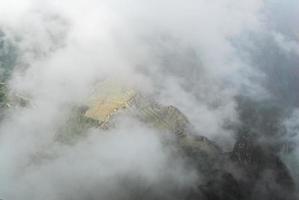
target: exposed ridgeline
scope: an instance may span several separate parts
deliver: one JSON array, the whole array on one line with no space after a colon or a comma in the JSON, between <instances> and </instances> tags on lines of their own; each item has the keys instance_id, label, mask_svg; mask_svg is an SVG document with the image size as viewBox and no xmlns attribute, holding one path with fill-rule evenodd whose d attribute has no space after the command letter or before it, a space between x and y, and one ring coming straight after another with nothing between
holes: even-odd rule
<instances>
[{"instance_id":1,"label":"exposed ridgeline","mask_svg":"<svg viewBox=\"0 0 299 200\"><path fill-rule=\"evenodd\" d=\"M140 92L110 84L111 85L104 84L104 87L100 87L100 90L96 90L89 102L85 107L86 111L83 113L85 117L90 118L98 122L99 127L106 129L118 125L113 122L114 116L121 112L136 118L145 123L162 132L167 132L175 134L177 144L181 147L185 153L192 155L198 154L198 161L202 159L197 166L203 169L208 170L212 169L212 163L216 163L221 152L220 148L206 138L195 133L193 128L186 116L174 106L163 106L158 103L149 97L143 96Z\"/></svg>"},{"instance_id":2,"label":"exposed ridgeline","mask_svg":"<svg viewBox=\"0 0 299 200\"><path fill-rule=\"evenodd\" d=\"M98 87L91 95L86 104L74 107L69 119L58 132L62 133L57 137L57 141L71 144L85 135L89 128L97 128L104 131L118 127L117 121L122 119L121 116L129 116L137 119L164 135L172 134L174 139L162 137L165 146L174 147L174 152L179 157L183 157L188 167L195 168L201 178L192 187L178 188L170 183L158 183L154 185L143 187L142 180L129 177L124 178L126 183L123 189L128 190L129 196L121 199L152 199L163 200L167 199L202 200L254 200L258 199L269 200L295 200L295 184L287 168L277 155L279 151L274 148L278 143L267 143L264 138L274 137L272 141L279 141L274 139L280 131L279 121L272 109L267 112L258 113L256 105L239 100L240 110L240 117L243 123L237 130L237 141L232 152L224 152L212 141L196 132L185 115L177 108L171 105L165 106L136 90L125 87L115 83L105 83ZM3 101L10 105L21 105L13 98L7 98L6 84L2 84L1 88ZM167 188L162 193L161 188ZM44 155L42 159L49 159Z\"/></svg>"},{"instance_id":3,"label":"exposed ridgeline","mask_svg":"<svg viewBox=\"0 0 299 200\"><path fill-rule=\"evenodd\" d=\"M173 145L179 150L177 153L186 159L188 165L194 166L202 177L200 181L194 187L185 189L178 194L177 188L172 188L168 192L173 194L168 197L162 196L153 189L151 193L147 193L143 198L144 199L176 199L226 200L251 200L260 199L283 200L287 199L291 200L296 199L295 194L295 184L287 168L278 156L278 151L273 147L284 145L274 143L276 137L281 128L279 124L277 113L271 108L261 113L253 111L250 104L239 100L241 119L243 123L237 130L238 139L232 152L226 153L221 150L215 143L195 132L187 117L174 106L163 106L150 97L143 96L140 92L120 86L116 84L103 84L103 86L98 88L92 95L88 103L77 109L78 115L82 124L89 124L90 126L82 125L85 127L97 127L105 130L113 128L117 126L117 120L114 119L119 115L129 115L137 118L161 132L165 132L173 134L176 140L170 144L166 140L164 145ZM263 135L269 137L273 136L271 144L261 139ZM132 198L135 198L137 194L132 193Z\"/></svg>"}]
</instances>

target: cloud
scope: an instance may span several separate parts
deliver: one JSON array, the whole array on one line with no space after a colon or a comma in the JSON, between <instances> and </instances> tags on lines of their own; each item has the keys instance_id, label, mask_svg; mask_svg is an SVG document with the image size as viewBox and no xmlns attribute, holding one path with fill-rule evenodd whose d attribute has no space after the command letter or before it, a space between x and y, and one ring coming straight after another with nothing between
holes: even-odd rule
<instances>
[{"instance_id":1,"label":"cloud","mask_svg":"<svg viewBox=\"0 0 299 200\"><path fill-rule=\"evenodd\" d=\"M110 199L115 187L120 191L123 186L119 178L129 174L134 178L144 179L147 187L154 187L155 183L171 180L170 190L198 181L198 175L184 169L185 158L174 158L171 150L164 147L158 132L134 120L123 119L118 128L103 134L100 130L87 130L85 138L70 146L59 143L55 140L60 128L68 119L72 105L79 105L84 102L98 81L109 79L118 79L165 105L174 105L186 114L199 134L211 138L229 152L234 142L233 131L227 128L228 124L239 123L235 97L239 95L246 95L255 97L265 95L265 87L261 84L265 76L265 72L252 65L253 61L242 56L248 52L238 46L253 44L248 35L265 35L267 28L264 19L265 2L258 0L235 1L229 0L218 1L196 0L179 1L175 0L157 1L134 0L118 1L113 0L91 1L76 0L52 1L27 0L20 2L12 1L0 2L0 27L5 35L5 39L11 42L17 50L16 63L9 82L9 91L30 98L31 104L27 108L17 107L7 113L0 126L0 158L1 166L0 197L6 199L42 199L70 199L95 198ZM277 34L276 41L287 51L297 48L293 42L286 42L283 35ZM43 158L37 163L33 161L35 157ZM173 162L179 163L173 166Z\"/></svg>"}]
</instances>

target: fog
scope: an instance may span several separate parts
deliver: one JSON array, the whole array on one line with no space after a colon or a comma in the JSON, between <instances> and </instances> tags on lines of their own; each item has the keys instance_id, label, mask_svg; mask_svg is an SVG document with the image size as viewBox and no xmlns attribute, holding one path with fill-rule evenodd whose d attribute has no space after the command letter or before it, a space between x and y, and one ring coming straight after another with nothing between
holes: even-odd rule
<instances>
[{"instance_id":1,"label":"fog","mask_svg":"<svg viewBox=\"0 0 299 200\"><path fill-rule=\"evenodd\" d=\"M295 0L280 2L273 0L245 0L241 1L227 0L218 1L214 0L166 0L162 1L128 0L124 1L106 0L62 0L37 0L9 1L1 0L0 8L0 76L7 84L9 94L21 96L30 101L27 107L17 106L7 110L1 110L0 133L0 199L47 199L131 199L130 190L158 191L158 197L165 199L180 199L180 191L191 187L196 182L201 181L201 176L173 146L164 144L163 137L173 140L172 134L164 134L131 117L121 115L117 120L117 127L110 130L90 128L80 137L70 144L59 141L56 138L64 134L61 128L66 125L71 114L72 106L80 105L87 100L97 83L106 80L116 80L151 97L163 105L173 105L180 109L189 119L197 133L215 142L226 152L231 151L237 137L233 127L243 123L240 114L238 97L253 99L259 104L267 102L283 109L280 120L287 132L276 137L275 133L267 137L273 138L273 145L283 141L291 141L294 149L283 159L291 171L294 179L298 180L297 164L293 157L298 158L298 135L299 65L299 30L297 26L299 5ZM283 158L285 153L282 149L278 149ZM140 181L136 188L132 181ZM168 191L177 191L170 196Z\"/></svg>"}]
</instances>

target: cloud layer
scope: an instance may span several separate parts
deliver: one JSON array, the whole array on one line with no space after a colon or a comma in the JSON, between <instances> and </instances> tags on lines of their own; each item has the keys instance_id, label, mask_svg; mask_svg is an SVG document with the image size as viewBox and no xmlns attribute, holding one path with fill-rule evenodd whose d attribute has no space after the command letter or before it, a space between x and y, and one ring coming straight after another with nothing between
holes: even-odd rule
<instances>
[{"instance_id":1,"label":"cloud layer","mask_svg":"<svg viewBox=\"0 0 299 200\"><path fill-rule=\"evenodd\" d=\"M130 179L140 179L146 184L139 190L144 191L159 184L161 197L168 196L162 192L186 187L201 179L200 175L195 173L192 168L186 168L184 159L174 155L173 150L164 146L158 132L133 119L122 118L118 128L103 134L101 130L87 130L86 136L72 145L62 144L56 141L56 136L62 134L59 128L65 124L70 114L71 106L84 102L97 82L108 79L117 79L153 98L164 105L174 105L184 112L193 124L199 135L203 135L216 142L228 152L234 144L234 131L227 126L241 123L238 116L236 96L242 95L257 99L281 99L278 87L272 87L274 78L272 72L279 69L267 68L269 62L264 60L261 55L267 55L269 44L273 44L276 50L283 53L277 60L290 56L298 63L298 37L293 38L296 33L288 35L280 30L282 24L275 17L276 5L274 1L249 0L241 1L225 0L221 1L195 0L181 1L177 0L153 1L138 0L114 1L85 1L81 0L47 1L30 0L22 1L11 0L0 2L0 30L3 34L4 53L8 51L8 44L14 47L15 56L10 77L8 81L9 91L30 99L30 105L26 107L17 107L7 111L0 125L0 198L7 199L119 199L129 198L128 190L122 191L125 180L130 183ZM292 72L299 74L298 67L289 62L282 71L287 73ZM171 181L172 185L163 187L163 183ZM285 22L288 16L284 16L280 19ZM294 85L299 81L295 80L289 84Z\"/></svg>"}]
</instances>

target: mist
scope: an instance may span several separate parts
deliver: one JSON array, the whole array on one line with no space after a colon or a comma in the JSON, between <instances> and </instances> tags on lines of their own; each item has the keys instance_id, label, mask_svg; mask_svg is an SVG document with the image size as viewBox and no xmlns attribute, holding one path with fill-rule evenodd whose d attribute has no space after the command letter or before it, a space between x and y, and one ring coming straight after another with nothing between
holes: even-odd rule
<instances>
[{"instance_id":1,"label":"mist","mask_svg":"<svg viewBox=\"0 0 299 200\"><path fill-rule=\"evenodd\" d=\"M84 129L80 135L67 139L67 133L74 107L84 104L93 93L97 85L104 81L115 80L164 105L173 105L186 115L196 133L209 139L222 149L224 154L232 151L240 135L239 127L249 127L261 142L282 159L298 188L299 179L298 118L299 94L299 29L296 23L299 18L299 4L294 0L279 2L275 0L246 0L242 1L226 0L220 1L210 0L162 1L128 0L124 1L106 0L74 0L53 1L43 0L6 1L2 0L0 4L0 81L6 85L7 94L11 97L21 97L24 101L8 109L0 108L0 199L47 199L184 199L186 191L194 190L195 185L205 181L204 176L170 141L176 140L171 133L155 129L142 121L122 113L115 119L117 126L107 130L91 127Z\"/></svg>"}]
</instances>

